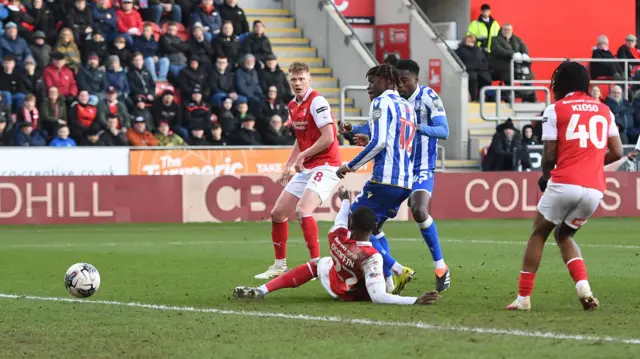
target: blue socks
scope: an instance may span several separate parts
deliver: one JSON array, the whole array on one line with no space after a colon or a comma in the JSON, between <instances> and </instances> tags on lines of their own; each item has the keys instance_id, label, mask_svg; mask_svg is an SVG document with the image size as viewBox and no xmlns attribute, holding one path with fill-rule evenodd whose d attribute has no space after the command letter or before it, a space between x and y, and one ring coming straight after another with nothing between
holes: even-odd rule
<instances>
[{"instance_id":1,"label":"blue socks","mask_svg":"<svg viewBox=\"0 0 640 359\"><path fill-rule=\"evenodd\" d=\"M443 257L440 246L436 225L431 216L424 222L418 223L420 230L425 242L430 250L434 263L438 262L442 262Z\"/></svg>"},{"instance_id":2,"label":"blue socks","mask_svg":"<svg viewBox=\"0 0 640 359\"><path fill-rule=\"evenodd\" d=\"M370 241L375 249L382 255L383 259L383 271L385 278L386 278L392 275L391 269L396 262L396 260L391 256L388 242L383 231L377 235L371 235Z\"/></svg>"}]
</instances>

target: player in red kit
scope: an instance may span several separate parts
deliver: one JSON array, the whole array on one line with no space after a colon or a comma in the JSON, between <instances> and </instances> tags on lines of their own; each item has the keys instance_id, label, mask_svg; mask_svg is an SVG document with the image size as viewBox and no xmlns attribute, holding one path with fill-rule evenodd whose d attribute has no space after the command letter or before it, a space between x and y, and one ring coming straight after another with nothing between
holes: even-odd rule
<instances>
[{"instance_id":1,"label":"player in red kit","mask_svg":"<svg viewBox=\"0 0 640 359\"><path fill-rule=\"evenodd\" d=\"M289 67L289 79L291 87L295 93L295 97L288 105L289 112L295 132L296 140L291 154L279 181L286 186L277 200L271 213L272 227L272 238L275 254L275 262L263 273L256 275L256 279L271 279L286 271L286 249L288 237L288 217L294 210L302 229L304 239L309 250L311 261L316 262L320 256L320 250L317 224L312 214L319 205L328 199L339 180L335 171L342 165L335 126L328 101L316 91L311 88L311 77L308 65L301 62L294 62Z\"/></svg>"},{"instance_id":2,"label":"player in red kit","mask_svg":"<svg viewBox=\"0 0 640 359\"><path fill-rule=\"evenodd\" d=\"M371 245L370 238L372 233L377 224L376 212L367 207L361 207L355 210L349 219L350 208L349 193L343 188L339 188L339 195L342 201L341 208L331 229L328 237L331 256L322 258L318 261L311 261L297 267L259 287L236 287L232 295L237 298L259 299L272 292L284 288L292 288L301 286L314 278L318 278L323 287L332 298L347 301L371 301L378 304L416 305L436 303L440 297L437 292L428 292L419 297L406 297L387 293L384 275L382 270L383 262L381 254Z\"/></svg>"},{"instance_id":3,"label":"player in red kit","mask_svg":"<svg viewBox=\"0 0 640 359\"><path fill-rule=\"evenodd\" d=\"M530 296L533 290L535 277L542 257L544 245L551 232L555 230L555 238L563 259L575 284L578 297L585 310L595 310L600 304L592 293L588 280L587 271L578 246L573 239L574 235L588 220L596 210L602 198L605 187L604 165L614 162L622 157L622 146L614 116L606 105L589 96L589 76L585 67L575 62L564 62L555 70L550 87L557 102L548 107L543 114L542 137L544 148L542 163L543 174L538 183L543 195L538 204L533 230L524 255L522 269L519 277L518 298L505 309L512 310L531 310Z\"/></svg>"}]
</instances>

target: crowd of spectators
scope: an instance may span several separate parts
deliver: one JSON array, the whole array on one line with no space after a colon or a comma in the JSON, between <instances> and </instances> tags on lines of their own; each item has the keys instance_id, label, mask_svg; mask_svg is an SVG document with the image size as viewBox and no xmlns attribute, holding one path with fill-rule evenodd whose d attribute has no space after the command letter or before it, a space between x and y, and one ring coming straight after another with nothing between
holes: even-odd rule
<instances>
[{"instance_id":1,"label":"crowd of spectators","mask_svg":"<svg viewBox=\"0 0 640 359\"><path fill-rule=\"evenodd\" d=\"M235 0L63 0L0 0L0 142L4 146L113 146L288 145L294 142L286 104L293 96L285 75L279 66L262 22L257 20L249 27L246 16Z\"/></svg>"}]
</instances>

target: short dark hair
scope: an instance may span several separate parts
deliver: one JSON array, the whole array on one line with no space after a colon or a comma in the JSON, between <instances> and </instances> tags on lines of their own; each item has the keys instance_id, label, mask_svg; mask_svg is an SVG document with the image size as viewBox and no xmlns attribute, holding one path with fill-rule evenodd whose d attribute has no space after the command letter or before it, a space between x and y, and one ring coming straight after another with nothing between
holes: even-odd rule
<instances>
[{"instance_id":1,"label":"short dark hair","mask_svg":"<svg viewBox=\"0 0 640 359\"><path fill-rule=\"evenodd\" d=\"M568 94L572 92L579 91L589 94L590 79L588 71L583 65L577 62L569 61L565 61L557 67L552 76L551 85L551 89L557 101L563 98Z\"/></svg>"},{"instance_id":2,"label":"short dark hair","mask_svg":"<svg viewBox=\"0 0 640 359\"><path fill-rule=\"evenodd\" d=\"M491 9L490 5L485 3L486 4L482 4L480 9L482 10L480 11L489 10Z\"/></svg>"},{"instance_id":3,"label":"short dark hair","mask_svg":"<svg viewBox=\"0 0 640 359\"><path fill-rule=\"evenodd\" d=\"M396 66L398 70L405 70L417 76L419 75L420 69L419 65L415 61L407 59L403 59L405 60L399 60Z\"/></svg>"},{"instance_id":4,"label":"short dark hair","mask_svg":"<svg viewBox=\"0 0 640 359\"><path fill-rule=\"evenodd\" d=\"M364 232L373 232L377 225L377 220L375 212L371 209L367 207L359 207L352 213L351 218L351 230L356 230Z\"/></svg>"},{"instance_id":5,"label":"short dark hair","mask_svg":"<svg viewBox=\"0 0 640 359\"><path fill-rule=\"evenodd\" d=\"M3 61L15 61L15 58L13 54L7 54L3 56Z\"/></svg>"},{"instance_id":6,"label":"short dark hair","mask_svg":"<svg viewBox=\"0 0 640 359\"><path fill-rule=\"evenodd\" d=\"M367 78L374 77L381 77L387 80L396 86L400 84L398 69L394 66L389 64L382 64L371 68L366 75Z\"/></svg>"},{"instance_id":7,"label":"short dark hair","mask_svg":"<svg viewBox=\"0 0 640 359\"><path fill-rule=\"evenodd\" d=\"M258 24L262 24L264 27L264 23L260 20L254 20L253 23L253 27L254 27Z\"/></svg>"}]
</instances>

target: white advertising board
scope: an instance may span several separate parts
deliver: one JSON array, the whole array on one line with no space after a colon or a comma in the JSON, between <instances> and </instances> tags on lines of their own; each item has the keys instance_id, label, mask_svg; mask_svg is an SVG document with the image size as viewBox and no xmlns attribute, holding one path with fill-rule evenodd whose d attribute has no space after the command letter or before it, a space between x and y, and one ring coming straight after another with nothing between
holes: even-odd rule
<instances>
[{"instance_id":1,"label":"white advertising board","mask_svg":"<svg viewBox=\"0 0 640 359\"><path fill-rule=\"evenodd\" d=\"M129 150L125 147L76 147L68 148L46 147L6 147L0 149L0 176L96 176L129 175Z\"/></svg>"}]
</instances>

